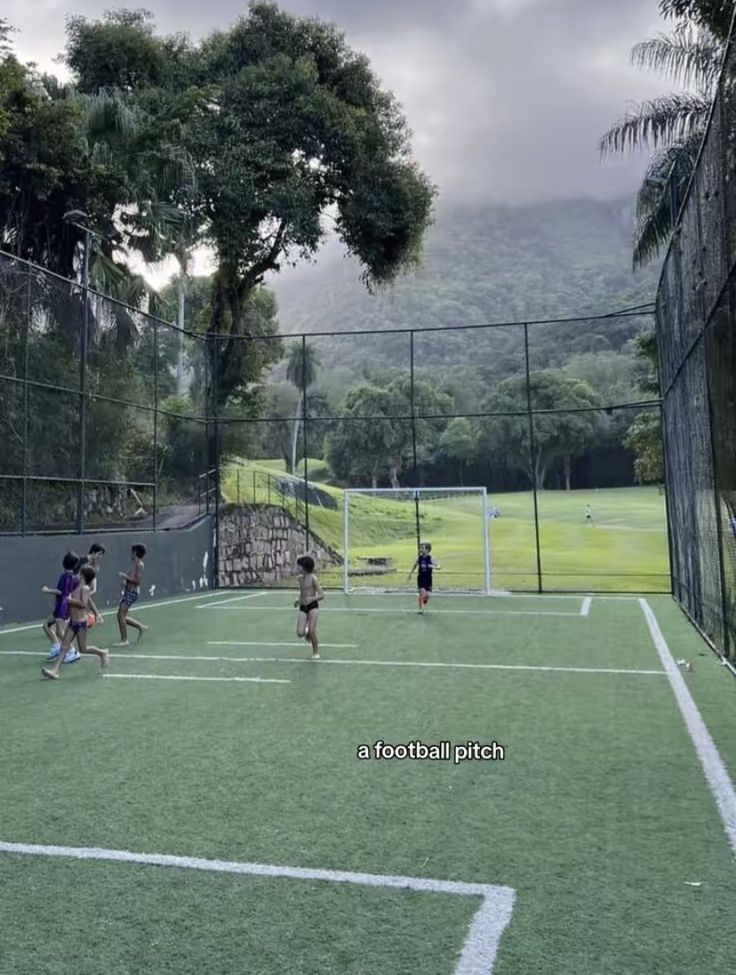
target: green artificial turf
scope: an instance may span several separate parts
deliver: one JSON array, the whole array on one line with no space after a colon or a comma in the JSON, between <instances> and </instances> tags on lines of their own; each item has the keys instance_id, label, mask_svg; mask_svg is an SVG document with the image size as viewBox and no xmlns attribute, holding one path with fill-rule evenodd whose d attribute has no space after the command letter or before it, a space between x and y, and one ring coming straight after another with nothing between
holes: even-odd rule
<instances>
[{"instance_id":1,"label":"green artificial turf","mask_svg":"<svg viewBox=\"0 0 736 975\"><path fill-rule=\"evenodd\" d=\"M291 594L222 594L160 607L140 605L150 629L141 645L113 653L111 675L274 678L291 684L101 678L92 659L65 668L57 684L40 681L44 642L39 630L0 631L0 711L4 720L0 841L103 848L504 885L517 891L512 921L501 942L493 975L704 975L729 970L735 951L731 924L736 868L718 812L636 600L594 599L585 617L582 597L438 597L421 618L411 598L328 595L320 623L324 660L313 663L295 637ZM368 975L452 974L477 903L471 898L281 878L236 876L131 864L84 862L0 853L0 973L113 973ZM736 765L733 679L702 644L669 599L651 600L673 653L696 662L686 679L732 772ZM357 747L376 742L498 741L507 751L503 762L358 761ZM496 664L498 669L427 665ZM586 671L526 670L522 667L580 668ZM604 669L655 673L587 673Z\"/></svg>"}]
</instances>

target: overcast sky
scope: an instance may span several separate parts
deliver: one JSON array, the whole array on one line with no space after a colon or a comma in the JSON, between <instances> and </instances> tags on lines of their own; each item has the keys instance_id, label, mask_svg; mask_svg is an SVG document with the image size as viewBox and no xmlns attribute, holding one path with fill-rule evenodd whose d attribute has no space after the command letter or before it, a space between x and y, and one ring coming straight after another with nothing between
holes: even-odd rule
<instances>
[{"instance_id":1,"label":"overcast sky","mask_svg":"<svg viewBox=\"0 0 736 975\"><path fill-rule=\"evenodd\" d=\"M657 14L657 0L283 0L282 6L300 14L315 15L340 24L353 47L367 53L380 77L402 102L413 131L416 154L437 185L443 199L484 199L509 202L582 195L609 196L632 191L642 170L643 158L600 164L596 148L597 139L629 103L667 90L661 80L630 68L627 55L633 43L665 27ZM51 60L63 49L65 16L77 13L94 18L108 8L123 5L115 0L3 0L2 14L21 31L14 40L20 57L57 72L63 70ZM234 0L137 0L129 6L148 6L162 32L187 31L194 39L231 23L247 6Z\"/></svg>"}]
</instances>

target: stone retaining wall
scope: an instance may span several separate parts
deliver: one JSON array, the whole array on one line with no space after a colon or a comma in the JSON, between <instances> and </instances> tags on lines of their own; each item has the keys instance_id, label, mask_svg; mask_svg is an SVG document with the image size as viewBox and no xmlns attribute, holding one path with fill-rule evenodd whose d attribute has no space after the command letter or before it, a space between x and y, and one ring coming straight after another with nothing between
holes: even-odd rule
<instances>
[{"instance_id":1,"label":"stone retaining wall","mask_svg":"<svg viewBox=\"0 0 736 975\"><path fill-rule=\"evenodd\" d=\"M220 509L219 558L219 584L222 588L275 583L281 579L294 577L296 573L296 559L306 553L306 535L304 527L283 509L275 506L244 506L226 505ZM310 532L310 554L314 557L319 567L342 565L342 558Z\"/></svg>"}]
</instances>

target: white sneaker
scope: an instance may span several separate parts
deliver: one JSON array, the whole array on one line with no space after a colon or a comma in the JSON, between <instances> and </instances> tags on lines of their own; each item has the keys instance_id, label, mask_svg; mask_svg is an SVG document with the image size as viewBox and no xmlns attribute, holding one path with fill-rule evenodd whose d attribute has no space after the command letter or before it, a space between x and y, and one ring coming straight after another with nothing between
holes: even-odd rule
<instances>
[{"instance_id":1,"label":"white sneaker","mask_svg":"<svg viewBox=\"0 0 736 975\"><path fill-rule=\"evenodd\" d=\"M76 662L80 659L81 655L74 647L67 652L64 662L67 664Z\"/></svg>"},{"instance_id":2,"label":"white sneaker","mask_svg":"<svg viewBox=\"0 0 736 975\"><path fill-rule=\"evenodd\" d=\"M52 660L59 656L60 650L60 644L57 643L52 646L47 655L47 660Z\"/></svg>"}]
</instances>

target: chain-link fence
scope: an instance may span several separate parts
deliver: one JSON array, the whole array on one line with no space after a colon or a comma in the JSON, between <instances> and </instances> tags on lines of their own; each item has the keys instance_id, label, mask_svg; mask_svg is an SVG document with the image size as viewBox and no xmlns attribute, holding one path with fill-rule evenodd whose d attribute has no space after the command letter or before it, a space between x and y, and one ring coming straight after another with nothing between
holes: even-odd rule
<instances>
[{"instance_id":1,"label":"chain-link fence","mask_svg":"<svg viewBox=\"0 0 736 975\"><path fill-rule=\"evenodd\" d=\"M58 533L167 527L189 522L212 500L207 415L208 362L205 341L152 316L8 255L0 255L0 534Z\"/></svg>"},{"instance_id":2,"label":"chain-link fence","mask_svg":"<svg viewBox=\"0 0 736 975\"><path fill-rule=\"evenodd\" d=\"M18 534L184 526L208 510L218 517L216 563L221 587L292 584L297 555L314 550L329 585L354 577L367 585L395 585L410 573L419 540L431 541L437 561L446 561L445 589L476 582L485 572L477 554L488 550L492 588L537 591L668 591L670 586L664 496L653 472L641 478L631 433L647 425L658 438L659 400L639 392L645 368L635 353L635 340L653 326L647 306L596 317L522 324L282 335L210 335L183 330L11 257L0 255L0 532ZM364 489L346 506L344 489Z\"/></svg>"},{"instance_id":3,"label":"chain-link fence","mask_svg":"<svg viewBox=\"0 0 736 975\"><path fill-rule=\"evenodd\" d=\"M720 651L732 656L736 645L736 345L734 330L736 326L736 112L736 55L732 41L727 48L720 86L697 167L679 215L677 228L665 262L657 300L657 328L661 367L665 450L671 529L673 593L693 621Z\"/></svg>"}]
</instances>

